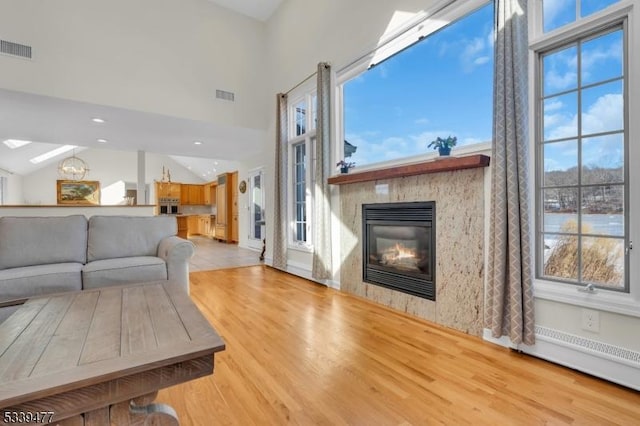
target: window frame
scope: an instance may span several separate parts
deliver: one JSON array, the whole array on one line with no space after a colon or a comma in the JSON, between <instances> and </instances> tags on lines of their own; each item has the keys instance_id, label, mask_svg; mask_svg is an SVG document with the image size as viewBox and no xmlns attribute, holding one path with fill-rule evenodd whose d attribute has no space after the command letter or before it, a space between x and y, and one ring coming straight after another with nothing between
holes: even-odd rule
<instances>
[{"instance_id":1,"label":"window frame","mask_svg":"<svg viewBox=\"0 0 640 426\"><path fill-rule=\"evenodd\" d=\"M581 279L582 258L578 254L578 276L576 280L566 279L544 275L543 247L544 241L544 236L554 232L544 232L543 227L544 208L543 195L548 186L544 184L544 149L545 145L566 141L576 140L578 147L587 139L621 133L619 131L582 135L582 129L577 129L576 136L557 140L545 141L544 134L544 112L542 107L545 97L543 93L544 81L544 73L543 60L544 56L561 50L574 44L578 46L590 40L618 30L622 30L625 49L622 53L623 67L622 75L624 106L624 127L622 133L624 140L624 166L623 183L624 205L624 232L623 236L602 235L602 237L622 240L624 247L628 247L629 237L629 192L630 184L629 180L628 133L628 84L629 78L627 67L628 28L626 19L619 21L615 21L609 26L602 28L595 28L590 32L571 38L567 37L560 44L551 46L547 49L536 51L536 95L535 100L536 116L540 118L536 125L536 172L535 187L536 221L535 228L536 262L535 266L536 278L549 281L553 281L559 284L575 285L584 287L588 284ZM624 288L620 289L594 285L600 289L625 293L629 293L629 256L624 255ZM586 238L592 238L593 236L581 230L581 218L583 214L581 210L582 198L579 194L577 201L579 205L576 214L578 218L578 229L575 234L578 241L578 253L582 245L580 240ZM580 99L584 90L589 90L594 84L589 84L585 86L578 84L575 90L578 99L577 112L578 116L582 115ZM575 188L580 195L585 188L606 185L584 183L579 180L576 184L567 185L567 188ZM578 155L578 177L581 173L581 155ZM580 63L578 65L577 74L581 73ZM621 186L616 181L612 186ZM596 87L604 82L596 82Z\"/></svg>"},{"instance_id":2,"label":"window frame","mask_svg":"<svg viewBox=\"0 0 640 426\"><path fill-rule=\"evenodd\" d=\"M288 104L289 125L288 154L289 163L288 172L288 199L291 200L288 207L288 248L308 252L313 252L313 194L314 184L313 180L314 154L316 131L316 125L314 117L317 107L312 104L317 100L316 89L309 84L304 84L295 94L290 96L291 100ZM305 177L306 241L295 240L297 220L296 209L295 154L294 146L304 143L305 149ZM305 132L297 136L296 108L302 102L306 105L305 124Z\"/></svg>"},{"instance_id":3,"label":"window frame","mask_svg":"<svg viewBox=\"0 0 640 426\"><path fill-rule=\"evenodd\" d=\"M259 176L260 180L261 208L261 218L264 223L266 207L265 200L265 190L264 186L265 182L265 177L263 168L250 170L247 177L249 196L249 228L248 239L249 245L258 248L262 248L262 241L265 237L264 233L266 232L262 224L261 236L259 238L255 236L255 204L254 193L256 188L254 179Z\"/></svg>"},{"instance_id":4,"label":"window frame","mask_svg":"<svg viewBox=\"0 0 640 426\"><path fill-rule=\"evenodd\" d=\"M416 13L415 17L410 19L396 30L384 35L380 40L378 46L353 62L339 69L336 73L335 97L336 101L335 116L335 143L332 147L332 152L336 161L344 158L344 142L345 138L344 123L344 84L367 71L373 66L378 64L410 47L415 43L483 7L495 0L469 0L467 1L456 1L440 10L433 13L427 12ZM363 171L399 165L408 164L433 158L433 153L426 152L422 155L404 157L380 162L358 165L358 171ZM472 145L481 146L484 142Z\"/></svg>"},{"instance_id":5,"label":"window frame","mask_svg":"<svg viewBox=\"0 0 640 426\"><path fill-rule=\"evenodd\" d=\"M535 221L534 228L536 233L534 237L535 249L533 253L535 269L534 284L534 295L538 298L627 315L640 317L640 284L637 267L637 251L629 250L625 256L625 266L627 270L629 293L599 287L593 292L584 292L584 285L573 285L537 276L542 262L537 246L537 240L542 222L538 186L540 179L540 150L538 144L542 127L542 119L538 104L542 82L541 65L542 54L585 37L600 33L607 29L623 24L625 38L624 65L625 85L624 89L625 121L626 126L624 133L627 143L625 143L625 243L638 241L640 227L631 220L635 211L640 211L638 191L633 182L640 181L640 173L630 166L630 159L640 155L640 147L635 146L632 142L640 132L637 125L630 120L634 111L640 110L637 98L640 94L640 79L632 77L640 71L640 61L629 53L639 48L637 10L631 1L621 1L587 17L579 18L574 22L548 32L543 33L542 2L539 0L529 4L530 57L529 64L530 86L530 133L530 158L536 159L530 163L531 188L537 188L532 195L531 216Z\"/></svg>"}]
</instances>

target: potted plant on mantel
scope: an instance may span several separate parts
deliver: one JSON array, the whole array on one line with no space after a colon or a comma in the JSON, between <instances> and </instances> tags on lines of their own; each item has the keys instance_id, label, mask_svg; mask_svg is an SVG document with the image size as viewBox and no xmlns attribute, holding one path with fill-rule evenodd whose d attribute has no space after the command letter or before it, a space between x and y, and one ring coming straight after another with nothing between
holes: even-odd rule
<instances>
[{"instance_id":1,"label":"potted plant on mantel","mask_svg":"<svg viewBox=\"0 0 640 426\"><path fill-rule=\"evenodd\" d=\"M345 174L349 172L349 169L355 167L355 162L347 162L343 160L341 160L335 165L340 168L340 173Z\"/></svg>"},{"instance_id":2,"label":"potted plant on mantel","mask_svg":"<svg viewBox=\"0 0 640 426\"><path fill-rule=\"evenodd\" d=\"M456 145L457 141L457 137L449 136L445 139L438 137L427 146L435 148L433 149L438 149L440 156L450 156L451 148Z\"/></svg>"}]
</instances>

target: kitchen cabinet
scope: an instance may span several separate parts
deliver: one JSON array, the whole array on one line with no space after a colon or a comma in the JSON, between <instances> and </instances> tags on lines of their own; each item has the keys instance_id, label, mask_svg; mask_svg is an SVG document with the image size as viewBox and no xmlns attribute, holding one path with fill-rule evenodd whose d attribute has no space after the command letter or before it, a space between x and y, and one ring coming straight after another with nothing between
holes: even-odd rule
<instances>
[{"instance_id":1,"label":"kitchen cabinet","mask_svg":"<svg viewBox=\"0 0 640 426\"><path fill-rule=\"evenodd\" d=\"M216 207L215 234L215 239L226 242L232 242L233 199L232 192L233 188L232 181L232 173L225 173L218 176L218 183L216 187Z\"/></svg>"},{"instance_id":2,"label":"kitchen cabinet","mask_svg":"<svg viewBox=\"0 0 640 426\"><path fill-rule=\"evenodd\" d=\"M200 184L182 184L180 197L181 205L204 205L204 185Z\"/></svg>"},{"instance_id":3,"label":"kitchen cabinet","mask_svg":"<svg viewBox=\"0 0 640 426\"><path fill-rule=\"evenodd\" d=\"M198 235L208 237L212 237L212 232L211 215L188 215L186 216L180 216L179 219L183 219L186 225L187 229L186 233L187 237ZM179 223L179 229L180 227L180 221Z\"/></svg>"},{"instance_id":4,"label":"kitchen cabinet","mask_svg":"<svg viewBox=\"0 0 640 426\"><path fill-rule=\"evenodd\" d=\"M181 198L181 183L165 182L155 182L156 199L163 198Z\"/></svg>"},{"instance_id":5,"label":"kitchen cabinet","mask_svg":"<svg viewBox=\"0 0 640 426\"><path fill-rule=\"evenodd\" d=\"M216 203L216 191L215 187L217 186L217 182L211 182L206 184L205 183L203 190L204 204L207 205L215 205Z\"/></svg>"},{"instance_id":6,"label":"kitchen cabinet","mask_svg":"<svg viewBox=\"0 0 640 426\"><path fill-rule=\"evenodd\" d=\"M177 216L177 222L178 232L177 234L179 237L187 239L188 237L188 217L184 216Z\"/></svg>"},{"instance_id":7,"label":"kitchen cabinet","mask_svg":"<svg viewBox=\"0 0 640 426\"><path fill-rule=\"evenodd\" d=\"M238 220L238 172L232 172L231 175L231 196L232 202L231 211L232 215L231 222L231 241L235 243L239 242L238 233L239 235L238 228L239 223Z\"/></svg>"}]
</instances>

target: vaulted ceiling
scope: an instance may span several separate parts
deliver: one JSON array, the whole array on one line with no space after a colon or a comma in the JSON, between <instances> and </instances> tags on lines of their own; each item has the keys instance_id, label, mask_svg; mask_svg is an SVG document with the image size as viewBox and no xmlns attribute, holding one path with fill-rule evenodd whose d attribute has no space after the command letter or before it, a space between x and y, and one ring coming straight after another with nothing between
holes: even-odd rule
<instances>
[{"instance_id":1,"label":"vaulted ceiling","mask_svg":"<svg viewBox=\"0 0 640 426\"><path fill-rule=\"evenodd\" d=\"M145 151L168 155L200 176L211 171L210 160L242 160L261 150L260 142L264 140L264 131L255 129L228 126L212 123L81 102L0 88L0 169L21 175L26 175L46 165L57 163L65 154L34 164L31 159L62 145L76 145L81 147L133 151ZM208 0L215 4L263 22L268 20L280 4L282 0ZM12 149L1 142L7 139L18 139L32 141L29 145ZM91 118L102 118L105 123L94 123Z\"/></svg>"}]
</instances>

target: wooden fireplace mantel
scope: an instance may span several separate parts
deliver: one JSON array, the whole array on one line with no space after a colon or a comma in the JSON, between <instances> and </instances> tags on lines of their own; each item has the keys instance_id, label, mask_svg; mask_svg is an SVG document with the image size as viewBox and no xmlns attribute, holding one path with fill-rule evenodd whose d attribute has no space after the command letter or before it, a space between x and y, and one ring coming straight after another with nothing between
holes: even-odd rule
<instances>
[{"instance_id":1,"label":"wooden fireplace mantel","mask_svg":"<svg viewBox=\"0 0 640 426\"><path fill-rule=\"evenodd\" d=\"M347 184L401 177L468 169L490 166L490 157L480 154L467 156L461 157L438 158L419 163L398 166L382 169L343 174L328 178L328 183L335 185Z\"/></svg>"}]
</instances>

